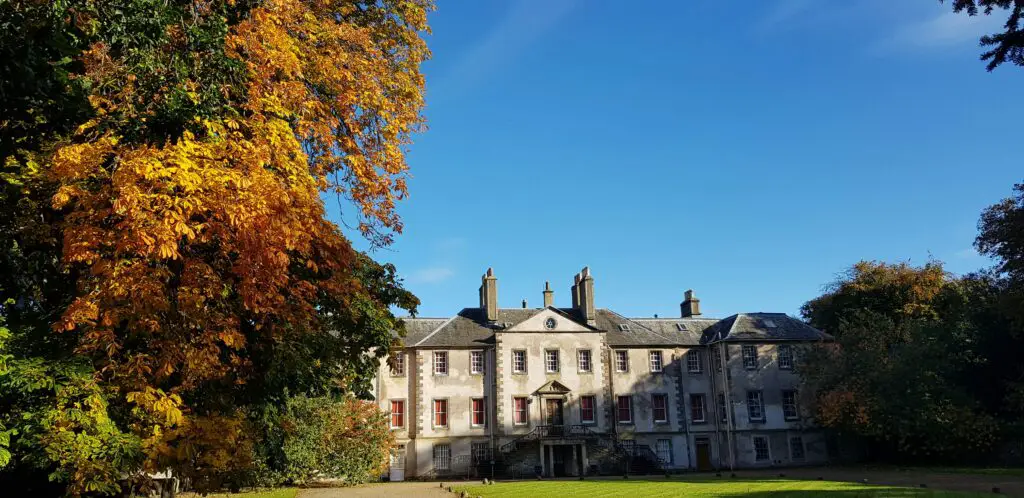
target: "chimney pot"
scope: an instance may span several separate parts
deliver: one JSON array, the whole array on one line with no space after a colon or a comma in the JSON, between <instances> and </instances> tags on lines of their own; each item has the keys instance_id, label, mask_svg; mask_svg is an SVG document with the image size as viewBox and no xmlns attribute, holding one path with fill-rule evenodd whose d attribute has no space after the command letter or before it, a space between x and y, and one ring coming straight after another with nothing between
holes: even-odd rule
<instances>
[{"instance_id":1,"label":"chimney pot","mask_svg":"<svg viewBox=\"0 0 1024 498\"><path fill-rule=\"evenodd\" d=\"M527 300L524 298L522 301L522 307L523 309L527 308Z\"/></svg>"}]
</instances>

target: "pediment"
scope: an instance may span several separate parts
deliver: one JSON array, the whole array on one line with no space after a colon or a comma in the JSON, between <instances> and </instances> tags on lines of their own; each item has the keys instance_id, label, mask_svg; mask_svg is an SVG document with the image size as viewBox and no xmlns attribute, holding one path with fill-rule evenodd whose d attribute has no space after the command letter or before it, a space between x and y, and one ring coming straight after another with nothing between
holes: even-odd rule
<instances>
[{"instance_id":1,"label":"pediment","mask_svg":"<svg viewBox=\"0 0 1024 498\"><path fill-rule=\"evenodd\" d=\"M552 332L557 333L570 332L591 332L596 330L573 320L565 314L553 308L544 308L531 317L504 331L510 332ZM552 323L555 327L549 327Z\"/></svg>"},{"instance_id":2,"label":"pediment","mask_svg":"<svg viewBox=\"0 0 1024 498\"><path fill-rule=\"evenodd\" d=\"M562 395L567 394L572 391L567 387L559 382L555 380L551 380L545 384L535 391L535 394L551 394Z\"/></svg>"}]
</instances>

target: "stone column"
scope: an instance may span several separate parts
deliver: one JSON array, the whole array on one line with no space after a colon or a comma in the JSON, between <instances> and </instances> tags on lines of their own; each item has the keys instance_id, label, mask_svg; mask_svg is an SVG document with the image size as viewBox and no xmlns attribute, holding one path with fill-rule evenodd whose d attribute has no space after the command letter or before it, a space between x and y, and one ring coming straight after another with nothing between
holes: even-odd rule
<instances>
[{"instance_id":1,"label":"stone column","mask_svg":"<svg viewBox=\"0 0 1024 498\"><path fill-rule=\"evenodd\" d=\"M581 457L580 457L582 465L583 475L587 473L589 469L589 462L587 456L587 452L586 443L580 445Z\"/></svg>"},{"instance_id":2,"label":"stone column","mask_svg":"<svg viewBox=\"0 0 1024 498\"><path fill-rule=\"evenodd\" d=\"M542 442L539 443L540 455L539 463L541 468L541 474L542 476L546 473L545 452L545 446Z\"/></svg>"},{"instance_id":3,"label":"stone column","mask_svg":"<svg viewBox=\"0 0 1024 498\"><path fill-rule=\"evenodd\" d=\"M578 459L577 450L577 445L573 444L572 447L572 463L571 467L573 472L574 473L569 475L578 476L579 474L579 468L580 463Z\"/></svg>"}]
</instances>

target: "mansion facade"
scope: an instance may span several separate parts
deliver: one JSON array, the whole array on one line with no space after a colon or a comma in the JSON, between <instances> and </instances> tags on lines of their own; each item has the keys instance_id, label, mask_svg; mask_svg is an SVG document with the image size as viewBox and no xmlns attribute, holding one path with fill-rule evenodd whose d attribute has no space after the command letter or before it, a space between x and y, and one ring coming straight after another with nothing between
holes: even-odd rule
<instances>
[{"instance_id":1,"label":"mansion facade","mask_svg":"<svg viewBox=\"0 0 1024 498\"><path fill-rule=\"evenodd\" d=\"M450 318L406 318L404 345L393 358L391 366L382 363L375 381L376 399L389 418L399 446L392 458L390 479L454 475L509 476L569 476L607 473L804 465L826 462L831 448L800 404L800 380L793 367L801 349L832 338L799 320L780 313L743 313L720 319L702 318L697 297L687 290L679 318L629 318L594 305L594 278L586 267L573 279L571 308L554 307L551 287L545 286L541 308L498 308L497 280L490 268L482 278L478 307L466 308Z\"/></svg>"}]
</instances>

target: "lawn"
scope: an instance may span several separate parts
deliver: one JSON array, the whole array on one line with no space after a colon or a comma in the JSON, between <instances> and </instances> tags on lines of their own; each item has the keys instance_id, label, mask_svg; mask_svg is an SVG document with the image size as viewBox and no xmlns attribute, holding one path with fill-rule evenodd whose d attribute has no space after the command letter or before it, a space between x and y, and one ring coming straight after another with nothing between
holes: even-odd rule
<instances>
[{"instance_id":1,"label":"lawn","mask_svg":"<svg viewBox=\"0 0 1024 498\"><path fill-rule=\"evenodd\" d=\"M1024 468L982 467L954 467L936 466L932 467L926 466L864 466L865 469L903 472L926 473L972 474L979 475L1011 477L1024 477Z\"/></svg>"},{"instance_id":2,"label":"lawn","mask_svg":"<svg viewBox=\"0 0 1024 498\"><path fill-rule=\"evenodd\" d=\"M805 498L821 496L878 497L979 497L984 495L913 488L878 486L844 482L791 480L785 479L747 480L689 478L677 480L617 480L500 482L492 485L459 486L454 489L459 492L466 490L472 497L480 496L486 498L509 498L528 497L532 498L577 496L590 498L623 496L639 498L690 496L718 497L722 496L784 498L790 497Z\"/></svg>"}]
</instances>

